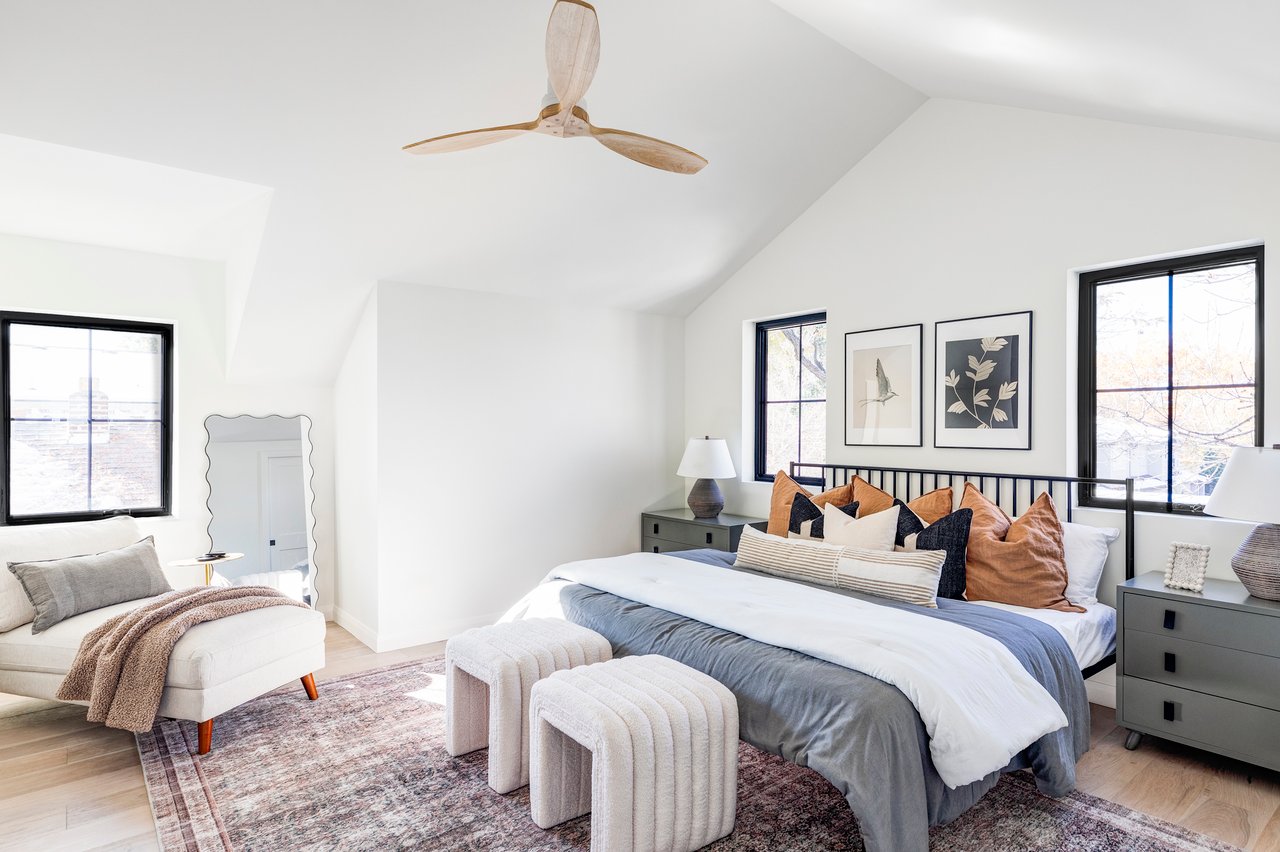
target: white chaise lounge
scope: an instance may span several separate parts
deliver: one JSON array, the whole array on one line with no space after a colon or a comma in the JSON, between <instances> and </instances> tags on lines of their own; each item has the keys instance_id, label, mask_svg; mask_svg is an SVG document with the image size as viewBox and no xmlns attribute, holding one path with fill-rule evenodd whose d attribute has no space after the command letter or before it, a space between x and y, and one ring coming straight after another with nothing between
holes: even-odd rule
<instances>
[{"instance_id":1,"label":"white chaise lounge","mask_svg":"<svg viewBox=\"0 0 1280 852\"><path fill-rule=\"evenodd\" d=\"M177 643L172 652L159 711L161 716L198 722L198 753L210 751L214 717L297 678L301 680L310 699L317 698L312 672L324 666L325 619L318 611L283 605L256 610L193 626ZM34 635L30 622L0 633L0 692L52 700L73 662L83 636L108 619L143 604L147 598L81 613ZM126 546L145 537L131 517L81 523L0 528L0 611L4 611L5 595L24 594L8 570L7 562L45 560L100 552Z\"/></svg>"}]
</instances>

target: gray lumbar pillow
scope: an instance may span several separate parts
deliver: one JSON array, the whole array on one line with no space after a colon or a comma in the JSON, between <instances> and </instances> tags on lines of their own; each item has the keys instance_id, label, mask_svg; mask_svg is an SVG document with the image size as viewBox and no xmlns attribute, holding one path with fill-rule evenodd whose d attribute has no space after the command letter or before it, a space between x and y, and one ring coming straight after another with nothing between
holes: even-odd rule
<instances>
[{"instance_id":1,"label":"gray lumbar pillow","mask_svg":"<svg viewBox=\"0 0 1280 852\"><path fill-rule=\"evenodd\" d=\"M36 611L31 632L39 633L69 617L103 607L173 591L162 572L151 536L143 540L122 548L93 555L76 556L61 559L8 564L8 568L18 579Z\"/></svg>"}]
</instances>

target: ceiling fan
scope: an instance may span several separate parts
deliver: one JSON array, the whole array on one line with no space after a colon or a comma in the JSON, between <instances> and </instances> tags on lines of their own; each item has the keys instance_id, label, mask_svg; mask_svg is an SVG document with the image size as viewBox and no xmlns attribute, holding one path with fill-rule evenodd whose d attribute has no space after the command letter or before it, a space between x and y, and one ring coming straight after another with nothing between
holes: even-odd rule
<instances>
[{"instance_id":1,"label":"ceiling fan","mask_svg":"<svg viewBox=\"0 0 1280 852\"><path fill-rule=\"evenodd\" d=\"M659 169L684 174L695 174L707 164L706 159L682 147L647 136L620 130L597 127L590 123L587 112L580 106L598 65L600 46L599 28L595 8L582 0L557 0L550 16L546 38L546 56L552 101L532 121L438 136L404 146L403 150L416 154L448 153L494 143L532 131L562 138L590 137L613 151L637 162Z\"/></svg>"}]
</instances>

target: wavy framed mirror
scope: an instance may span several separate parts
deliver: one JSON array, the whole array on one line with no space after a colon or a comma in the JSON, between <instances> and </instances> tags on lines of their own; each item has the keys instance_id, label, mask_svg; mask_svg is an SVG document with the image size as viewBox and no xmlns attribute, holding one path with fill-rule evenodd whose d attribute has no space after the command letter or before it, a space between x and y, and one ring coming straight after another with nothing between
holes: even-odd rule
<instances>
[{"instance_id":1,"label":"wavy framed mirror","mask_svg":"<svg viewBox=\"0 0 1280 852\"><path fill-rule=\"evenodd\" d=\"M207 468L210 553L226 554L214 564L210 582L214 585L259 585L274 588L315 608L317 604L312 474L311 419L305 415L210 415L205 419Z\"/></svg>"}]
</instances>

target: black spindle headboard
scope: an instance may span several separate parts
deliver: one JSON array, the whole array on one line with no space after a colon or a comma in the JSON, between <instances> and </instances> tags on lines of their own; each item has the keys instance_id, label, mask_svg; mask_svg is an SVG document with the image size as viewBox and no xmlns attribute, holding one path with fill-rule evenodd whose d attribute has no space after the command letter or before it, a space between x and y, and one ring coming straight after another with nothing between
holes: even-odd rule
<instances>
[{"instance_id":1,"label":"black spindle headboard","mask_svg":"<svg viewBox=\"0 0 1280 852\"><path fill-rule=\"evenodd\" d=\"M1072 521L1081 488L1111 487L1123 489L1125 579L1133 579L1135 571L1134 516L1135 492L1133 479L1086 478L1056 475L1039 475L920 469L791 462L790 473L793 478L822 482L824 490L846 484L856 475L905 503L934 489L949 486L962 489L965 483L970 483L1011 516L1021 515L1041 493L1048 491L1064 520Z\"/></svg>"}]
</instances>

